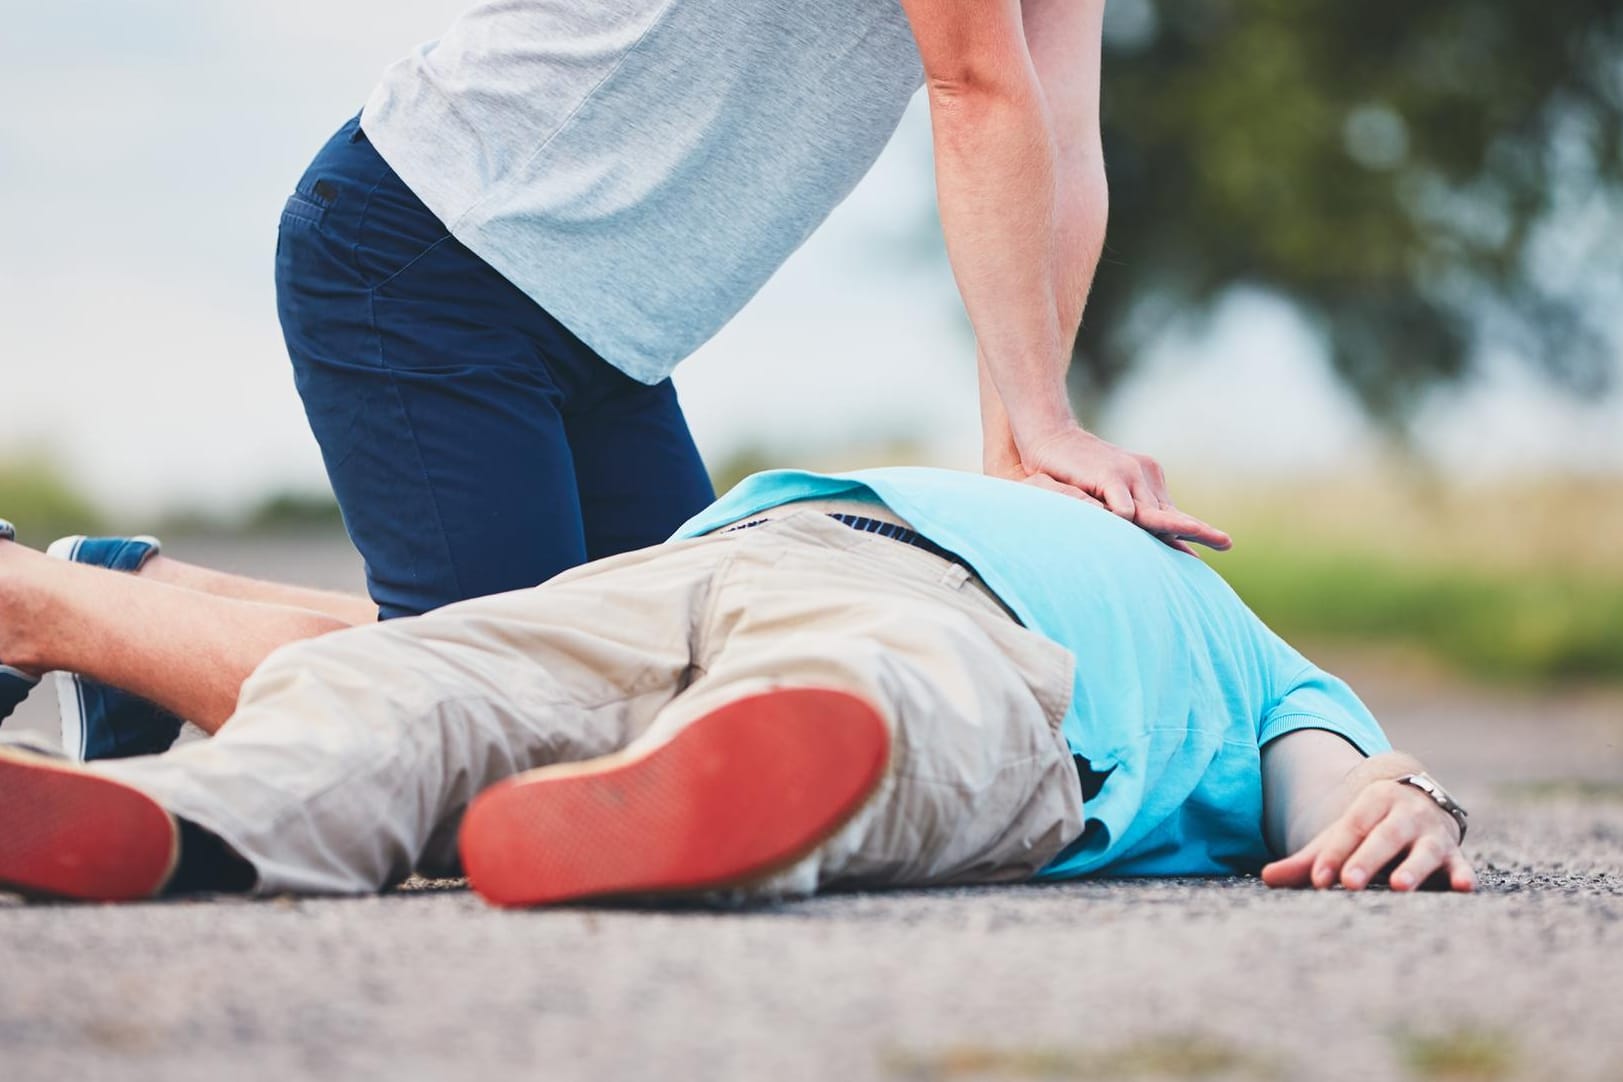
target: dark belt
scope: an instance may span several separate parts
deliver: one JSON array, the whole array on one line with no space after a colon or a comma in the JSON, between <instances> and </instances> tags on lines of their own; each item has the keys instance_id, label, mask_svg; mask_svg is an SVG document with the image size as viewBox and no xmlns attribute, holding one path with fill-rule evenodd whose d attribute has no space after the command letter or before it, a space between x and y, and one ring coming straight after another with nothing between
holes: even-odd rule
<instances>
[{"instance_id":1,"label":"dark belt","mask_svg":"<svg viewBox=\"0 0 1623 1082\"><path fill-rule=\"evenodd\" d=\"M827 517L858 531L877 535L909 545L956 564L973 574L974 570L968 562L958 555L936 544L912 529L881 520L855 515L840 513L827 513ZM739 523L728 528L724 533L760 525L773 520L762 518Z\"/></svg>"}]
</instances>

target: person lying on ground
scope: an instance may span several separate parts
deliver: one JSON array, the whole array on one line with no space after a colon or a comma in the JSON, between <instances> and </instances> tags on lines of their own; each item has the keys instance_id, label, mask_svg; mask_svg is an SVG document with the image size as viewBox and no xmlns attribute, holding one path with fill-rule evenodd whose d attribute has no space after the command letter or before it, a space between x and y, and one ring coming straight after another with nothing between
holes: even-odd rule
<instances>
[{"instance_id":1,"label":"person lying on ground","mask_svg":"<svg viewBox=\"0 0 1623 1082\"><path fill-rule=\"evenodd\" d=\"M1028 485L950 471L902 468L832 476L781 470L752 477L683 527L671 542L577 568L534 588L460 603L419 617L347 628L336 601L153 562L135 576L48 558L0 541L0 655L26 674L65 667L153 699L217 734L161 753L77 765L14 748L0 756L0 882L29 894L121 900L200 890L319 893L374 892L413 874L462 874L492 903L523 906L599 896L693 893L744 899L799 897L832 887L922 886L1108 875L1261 875L1272 886L1474 887L1460 810L1411 757L1396 753L1356 695L1270 632L1207 566L1104 510Z\"/></svg>"}]
</instances>

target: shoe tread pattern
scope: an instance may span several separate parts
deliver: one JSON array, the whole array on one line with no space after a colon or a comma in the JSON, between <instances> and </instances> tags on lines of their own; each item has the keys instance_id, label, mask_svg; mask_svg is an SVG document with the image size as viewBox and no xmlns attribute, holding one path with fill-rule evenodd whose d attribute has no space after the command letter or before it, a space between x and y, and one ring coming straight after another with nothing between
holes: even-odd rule
<instances>
[{"instance_id":1,"label":"shoe tread pattern","mask_svg":"<svg viewBox=\"0 0 1623 1082\"><path fill-rule=\"evenodd\" d=\"M598 896L682 893L740 886L795 863L838 830L863 804L879 783L889 758L889 728L874 706L857 696L822 688L787 688L739 699L696 719L665 742L643 752L615 756L600 764L565 764L533 770L491 788L474 801L464 821L460 839L464 868L475 891L500 906L530 906Z\"/></svg>"},{"instance_id":2,"label":"shoe tread pattern","mask_svg":"<svg viewBox=\"0 0 1623 1082\"><path fill-rule=\"evenodd\" d=\"M0 883L0 889L11 889L27 895L97 901L127 901L155 896L166 883L178 858L178 834L175 821L164 808L136 789L79 768L15 750L0 747Z\"/></svg>"}]
</instances>

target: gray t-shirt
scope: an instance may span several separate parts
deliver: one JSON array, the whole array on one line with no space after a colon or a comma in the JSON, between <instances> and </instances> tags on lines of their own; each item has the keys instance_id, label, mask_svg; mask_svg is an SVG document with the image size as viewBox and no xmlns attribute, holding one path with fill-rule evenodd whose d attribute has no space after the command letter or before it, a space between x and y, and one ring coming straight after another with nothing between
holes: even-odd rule
<instances>
[{"instance_id":1,"label":"gray t-shirt","mask_svg":"<svg viewBox=\"0 0 1623 1082\"><path fill-rule=\"evenodd\" d=\"M616 367L647 384L661 380L737 312L858 182L886 144L923 76L916 47L898 0L494 0L463 14L443 36L389 68L363 111L362 126L377 150L452 233Z\"/></svg>"}]
</instances>

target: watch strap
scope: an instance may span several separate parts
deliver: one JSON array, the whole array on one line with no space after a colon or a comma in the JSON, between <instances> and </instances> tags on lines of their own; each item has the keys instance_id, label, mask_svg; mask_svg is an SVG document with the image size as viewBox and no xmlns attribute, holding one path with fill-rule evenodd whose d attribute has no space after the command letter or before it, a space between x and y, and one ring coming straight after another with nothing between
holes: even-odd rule
<instances>
[{"instance_id":1,"label":"watch strap","mask_svg":"<svg viewBox=\"0 0 1623 1082\"><path fill-rule=\"evenodd\" d=\"M1468 812L1432 777L1425 773L1410 773L1395 779L1398 783L1408 785L1424 793L1454 819L1460 830L1460 839L1462 843L1466 834Z\"/></svg>"}]
</instances>

